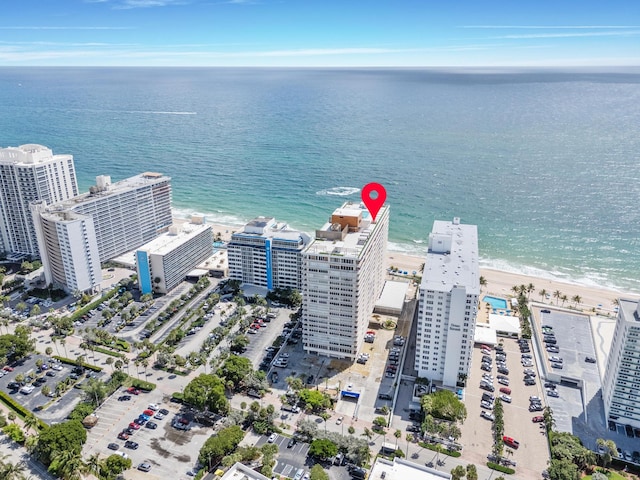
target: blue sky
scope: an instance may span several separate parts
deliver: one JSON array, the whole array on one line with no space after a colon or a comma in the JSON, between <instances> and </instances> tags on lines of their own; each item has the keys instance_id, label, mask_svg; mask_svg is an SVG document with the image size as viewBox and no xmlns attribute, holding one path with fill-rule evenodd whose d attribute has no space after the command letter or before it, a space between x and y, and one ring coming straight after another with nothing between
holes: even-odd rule
<instances>
[{"instance_id":1,"label":"blue sky","mask_svg":"<svg viewBox=\"0 0 640 480\"><path fill-rule=\"evenodd\" d=\"M439 0L203 0L21 0L3 2L0 12L0 65L211 66L583 66L640 65L640 1L549 0Z\"/></svg>"}]
</instances>

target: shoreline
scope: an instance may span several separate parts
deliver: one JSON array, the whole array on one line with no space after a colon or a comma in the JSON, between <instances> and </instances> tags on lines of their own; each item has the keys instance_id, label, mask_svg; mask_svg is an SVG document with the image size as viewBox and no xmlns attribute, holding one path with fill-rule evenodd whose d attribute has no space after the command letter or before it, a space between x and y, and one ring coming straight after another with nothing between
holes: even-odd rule
<instances>
[{"instance_id":1,"label":"shoreline","mask_svg":"<svg viewBox=\"0 0 640 480\"><path fill-rule=\"evenodd\" d=\"M576 308L586 313L606 315L615 314L614 307L614 301L620 298L638 299L640 295L632 292L603 287L587 285L527 274L484 267L480 267L480 275L484 277L487 282L486 286L481 287L481 300L484 295L494 295L509 299L515 295L511 289L514 286L534 284L535 288L530 296L530 300L539 303L562 307L563 302L553 297L554 292L559 291L569 299L563 303L565 308ZM391 250L386 250L386 268L393 266L410 274L414 271L419 271L421 266L424 262L424 257ZM214 237L219 233L223 241L229 241L233 232L240 230L243 226L233 226L216 223L206 223L213 228ZM186 218L174 217L174 223L185 223L190 221ZM544 289L549 293L550 298L543 297L538 293ZM577 295L581 297L581 301L577 306L572 299Z\"/></svg>"}]
</instances>

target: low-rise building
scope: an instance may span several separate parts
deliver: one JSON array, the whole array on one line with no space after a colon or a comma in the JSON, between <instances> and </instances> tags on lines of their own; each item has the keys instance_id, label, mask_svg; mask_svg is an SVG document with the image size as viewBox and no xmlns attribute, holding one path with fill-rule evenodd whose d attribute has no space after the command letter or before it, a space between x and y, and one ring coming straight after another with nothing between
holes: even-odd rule
<instances>
[{"instance_id":1,"label":"low-rise building","mask_svg":"<svg viewBox=\"0 0 640 480\"><path fill-rule=\"evenodd\" d=\"M272 480L267 477L259 473L247 466L241 463L237 462L224 473L220 480Z\"/></svg>"},{"instance_id":2,"label":"low-rise building","mask_svg":"<svg viewBox=\"0 0 640 480\"><path fill-rule=\"evenodd\" d=\"M190 271L213 255L213 233L210 225L188 223L181 226L173 225L168 232L138 249L135 255L139 286L142 293L166 293L182 282Z\"/></svg>"},{"instance_id":3,"label":"low-rise building","mask_svg":"<svg viewBox=\"0 0 640 480\"><path fill-rule=\"evenodd\" d=\"M368 479L373 480L433 480L452 479L452 474L439 471L435 469L404 460L396 457L391 461L382 457L378 457L372 467Z\"/></svg>"}]
</instances>

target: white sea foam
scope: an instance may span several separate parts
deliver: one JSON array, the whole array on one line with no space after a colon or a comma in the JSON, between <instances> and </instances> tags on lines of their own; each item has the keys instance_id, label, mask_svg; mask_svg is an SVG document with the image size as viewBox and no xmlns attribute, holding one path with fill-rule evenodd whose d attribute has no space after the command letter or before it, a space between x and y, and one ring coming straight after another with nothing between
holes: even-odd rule
<instances>
[{"instance_id":1,"label":"white sea foam","mask_svg":"<svg viewBox=\"0 0 640 480\"><path fill-rule=\"evenodd\" d=\"M316 192L316 195L345 196L353 195L360 192L360 188L343 186L338 187L334 187Z\"/></svg>"},{"instance_id":2,"label":"white sea foam","mask_svg":"<svg viewBox=\"0 0 640 480\"><path fill-rule=\"evenodd\" d=\"M211 212L204 212L186 208L174 208L172 210L172 214L174 218L188 219L193 215L197 215L204 216L207 223L217 224L232 227L236 227L243 226L247 223L248 219L244 219L221 211Z\"/></svg>"}]
</instances>

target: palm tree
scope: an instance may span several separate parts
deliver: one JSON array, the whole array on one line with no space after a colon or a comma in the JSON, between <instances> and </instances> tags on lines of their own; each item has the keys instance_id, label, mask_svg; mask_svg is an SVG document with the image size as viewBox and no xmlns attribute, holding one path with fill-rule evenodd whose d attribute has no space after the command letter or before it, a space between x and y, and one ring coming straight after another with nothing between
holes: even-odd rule
<instances>
[{"instance_id":1,"label":"palm tree","mask_svg":"<svg viewBox=\"0 0 640 480\"><path fill-rule=\"evenodd\" d=\"M87 458L86 463L88 472L95 474L97 477L100 471L100 455L96 453Z\"/></svg>"},{"instance_id":2,"label":"palm tree","mask_svg":"<svg viewBox=\"0 0 640 480\"><path fill-rule=\"evenodd\" d=\"M531 283L529 283L526 288L528 296L528 298L530 298L530 294L535 290L535 286Z\"/></svg>"},{"instance_id":3,"label":"palm tree","mask_svg":"<svg viewBox=\"0 0 640 480\"><path fill-rule=\"evenodd\" d=\"M50 357L53 352L53 351L52 347L47 347L45 350L45 354Z\"/></svg>"},{"instance_id":4,"label":"palm tree","mask_svg":"<svg viewBox=\"0 0 640 480\"><path fill-rule=\"evenodd\" d=\"M116 370L120 371L123 367L123 361L119 359L115 361L114 365Z\"/></svg>"},{"instance_id":5,"label":"palm tree","mask_svg":"<svg viewBox=\"0 0 640 480\"><path fill-rule=\"evenodd\" d=\"M402 434L401 429L400 431L399 429L394 432L394 436L396 439L396 451L398 448L398 440L401 438Z\"/></svg>"},{"instance_id":6,"label":"palm tree","mask_svg":"<svg viewBox=\"0 0 640 480\"><path fill-rule=\"evenodd\" d=\"M65 352L65 357L68 358L68 354L66 348L66 340L65 338L61 338L59 341L63 347Z\"/></svg>"},{"instance_id":7,"label":"palm tree","mask_svg":"<svg viewBox=\"0 0 640 480\"><path fill-rule=\"evenodd\" d=\"M413 442L414 438L414 436L410 433L408 434L407 434L405 438L407 442L407 450L406 457L409 458L409 443Z\"/></svg>"},{"instance_id":8,"label":"palm tree","mask_svg":"<svg viewBox=\"0 0 640 480\"><path fill-rule=\"evenodd\" d=\"M561 301L562 299L563 305L562 305L563 307L565 303L568 299L567 295L565 295L563 294L560 299Z\"/></svg>"},{"instance_id":9,"label":"palm tree","mask_svg":"<svg viewBox=\"0 0 640 480\"><path fill-rule=\"evenodd\" d=\"M113 365L114 361L113 357L108 357L105 362L106 364L111 366L113 373Z\"/></svg>"},{"instance_id":10,"label":"palm tree","mask_svg":"<svg viewBox=\"0 0 640 480\"><path fill-rule=\"evenodd\" d=\"M27 433L32 429L35 431L37 428L39 423L37 418L33 415L29 415L25 416L24 421L23 421L25 429Z\"/></svg>"},{"instance_id":11,"label":"palm tree","mask_svg":"<svg viewBox=\"0 0 640 480\"><path fill-rule=\"evenodd\" d=\"M371 440L373 436L373 432L367 428L365 426L365 428L362 434L364 436L370 441Z\"/></svg>"},{"instance_id":12,"label":"palm tree","mask_svg":"<svg viewBox=\"0 0 640 480\"><path fill-rule=\"evenodd\" d=\"M562 292L558 290L557 290L553 292L553 297L556 298L556 303L557 305L559 300L562 296Z\"/></svg>"},{"instance_id":13,"label":"palm tree","mask_svg":"<svg viewBox=\"0 0 640 480\"><path fill-rule=\"evenodd\" d=\"M487 281L485 277L484 276L480 276L479 283L481 287L487 286Z\"/></svg>"},{"instance_id":14,"label":"palm tree","mask_svg":"<svg viewBox=\"0 0 640 480\"><path fill-rule=\"evenodd\" d=\"M572 299L577 309L577 305L581 303L582 299L580 295L574 295L572 298Z\"/></svg>"},{"instance_id":15,"label":"palm tree","mask_svg":"<svg viewBox=\"0 0 640 480\"><path fill-rule=\"evenodd\" d=\"M513 291L516 296L519 292L519 287L515 285L511 287L511 291Z\"/></svg>"},{"instance_id":16,"label":"palm tree","mask_svg":"<svg viewBox=\"0 0 640 480\"><path fill-rule=\"evenodd\" d=\"M538 292L541 297L541 301L544 301L544 299L546 296L548 292L543 288Z\"/></svg>"},{"instance_id":17,"label":"palm tree","mask_svg":"<svg viewBox=\"0 0 640 480\"><path fill-rule=\"evenodd\" d=\"M27 469L25 462L20 461L15 463L7 462L3 462L0 468L0 478L7 480L18 480Z\"/></svg>"}]
</instances>

